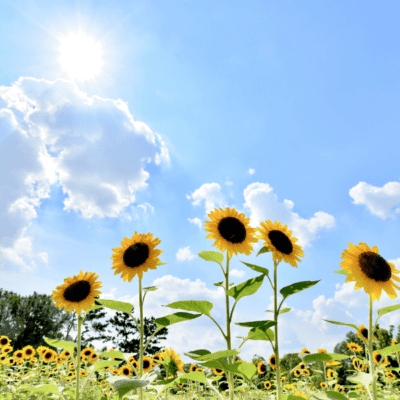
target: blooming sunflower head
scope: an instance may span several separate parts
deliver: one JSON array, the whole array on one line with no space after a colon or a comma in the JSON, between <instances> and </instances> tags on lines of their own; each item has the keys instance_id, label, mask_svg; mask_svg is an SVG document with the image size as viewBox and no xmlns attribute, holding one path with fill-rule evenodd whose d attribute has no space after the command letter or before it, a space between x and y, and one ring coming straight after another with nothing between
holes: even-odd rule
<instances>
[{"instance_id":1,"label":"blooming sunflower head","mask_svg":"<svg viewBox=\"0 0 400 400\"><path fill-rule=\"evenodd\" d=\"M80 274L71 278L64 279L64 284L57 287L53 292L52 299L57 304L54 306L61 308L66 307L66 312L72 312L75 310L79 317L81 310L87 311L92 305L95 305L94 297L102 293L96 289L100 288L102 282L94 282L99 277L90 271L84 274L80 270Z\"/></svg>"},{"instance_id":2,"label":"blooming sunflower head","mask_svg":"<svg viewBox=\"0 0 400 400\"><path fill-rule=\"evenodd\" d=\"M396 269L394 264L386 261L383 257L378 254L379 251L377 245L371 248L365 243L359 242L359 246L354 245L349 242L349 249L343 251L341 256L344 260L339 265L349 273L345 282L356 281L354 289L357 290L363 287L366 293L370 295L372 300L379 300L383 289L391 299L398 297L393 287L400 289L392 280L400 281L398 277L393 274L400 272Z\"/></svg>"},{"instance_id":3,"label":"blooming sunflower head","mask_svg":"<svg viewBox=\"0 0 400 400\"><path fill-rule=\"evenodd\" d=\"M275 221L274 225L269 219L267 222L261 222L261 226L258 230L262 235L257 238L264 240L264 246L269 248L269 250L273 252L273 260L281 262L283 260L294 267L297 267L297 261L302 261L296 256L304 257L301 246L294 243L299 239L291 237L292 231L287 231L287 224L283 228L280 222Z\"/></svg>"},{"instance_id":4,"label":"blooming sunflower head","mask_svg":"<svg viewBox=\"0 0 400 400\"><path fill-rule=\"evenodd\" d=\"M235 209L231 209L227 207L225 210L220 209L216 209L207 216L212 220L205 222L205 230L211 233L205 238L210 239L215 239L213 246L215 246L223 252L226 250L228 251L228 257L231 258L233 254L242 253L249 255L253 249L251 243L255 243L259 241L254 237L254 233L258 230L255 228L251 228L249 225L250 218L245 219L245 215L243 213L239 214Z\"/></svg>"},{"instance_id":5,"label":"blooming sunflower head","mask_svg":"<svg viewBox=\"0 0 400 400\"><path fill-rule=\"evenodd\" d=\"M161 261L157 258L163 251L154 248L162 241L156 239L152 240L154 234L138 234L135 232L131 239L125 238L121 243L122 247L118 248L113 248L114 253L111 258L114 260L112 269L116 269L115 275L122 272L122 276L124 281L128 280L131 281L135 275L139 275L139 279L143 279L143 272L147 272L149 268L152 269L157 269L156 265L165 264L156 262Z\"/></svg>"}]
</instances>

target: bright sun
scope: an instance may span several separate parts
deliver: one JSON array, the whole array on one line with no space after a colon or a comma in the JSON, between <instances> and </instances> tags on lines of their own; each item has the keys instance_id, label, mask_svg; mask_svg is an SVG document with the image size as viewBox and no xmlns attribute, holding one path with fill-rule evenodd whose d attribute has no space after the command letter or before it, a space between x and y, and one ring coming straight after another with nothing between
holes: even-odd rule
<instances>
[{"instance_id":1,"label":"bright sun","mask_svg":"<svg viewBox=\"0 0 400 400\"><path fill-rule=\"evenodd\" d=\"M60 54L59 61L63 70L72 78L81 80L92 79L99 75L101 71L103 63L101 46L87 35L79 33L75 33L59 39L60 45Z\"/></svg>"}]
</instances>

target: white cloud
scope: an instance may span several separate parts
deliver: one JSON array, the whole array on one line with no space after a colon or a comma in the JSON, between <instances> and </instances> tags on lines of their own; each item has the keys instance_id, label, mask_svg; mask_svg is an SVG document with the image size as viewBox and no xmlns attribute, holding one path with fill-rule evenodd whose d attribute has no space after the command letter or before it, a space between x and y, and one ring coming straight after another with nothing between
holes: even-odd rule
<instances>
[{"instance_id":1,"label":"white cloud","mask_svg":"<svg viewBox=\"0 0 400 400\"><path fill-rule=\"evenodd\" d=\"M176 256L178 261L191 260L198 257L197 253L196 255L191 252L189 246L188 247L179 249Z\"/></svg>"},{"instance_id":2,"label":"white cloud","mask_svg":"<svg viewBox=\"0 0 400 400\"><path fill-rule=\"evenodd\" d=\"M193 218L193 219L188 218L188 221L199 227L200 231L201 230L203 226L202 227L202 223L201 219L197 218Z\"/></svg>"},{"instance_id":3,"label":"white cloud","mask_svg":"<svg viewBox=\"0 0 400 400\"><path fill-rule=\"evenodd\" d=\"M13 246L8 248L0 247L3 256L18 265L30 270L36 266L35 260L29 266L24 259L38 258L47 263L47 253L34 254L31 238L23 236L37 216L36 209L41 204L41 200L49 197L51 185L58 182L66 195L63 211L73 210L84 218L101 217L120 217L131 219L123 210L136 201L135 192L146 188L149 174L145 169L145 162L153 162L157 165L171 165L166 141L158 133L154 133L144 122L134 120L126 103L121 100L104 99L97 96L88 97L72 82L60 79L53 81L31 78L21 78L10 87L0 86L0 169L8 172L0 176L1 195L0 200L0 216L7 228L7 235ZM148 206L153 213L155 209L147 203L139 206L146 211Z\"/></svg>"},{"instance_id":4,"label":"white cloud","mask_svg":"<svg viewBox=\"0 0 400 400\"><path fill-rule=\"evenodd\" d=\"M229 277L242 277L247 273L243 270L231 269L233 270L229 270Z\"/></svg>"},{"instance_id":5,"label":"white cloud","mask_svg":"<svg viewBox=\"0 0 400 400\"><path fill-rule=\"evenodd\" d=\"M233 185L233 181L230 181L228 177L225 183L227 186L232 186Z\"/></svg>"},{"instance_id":6,"label":"white cloud","mask_svg":"<svg viewBox=\"0 0 400 400\"><path fill-rule=\"evenodd\" d=\"M363 204L370 210L372 214L376 215L384 220L390 217L395 221L396 216L400 214L400 182L388 182L383 187L379 188L364 182L359 182L356 186L350 189L349 194L354 200L352 203L358 205Z\"/></svg>"}]
</instances>

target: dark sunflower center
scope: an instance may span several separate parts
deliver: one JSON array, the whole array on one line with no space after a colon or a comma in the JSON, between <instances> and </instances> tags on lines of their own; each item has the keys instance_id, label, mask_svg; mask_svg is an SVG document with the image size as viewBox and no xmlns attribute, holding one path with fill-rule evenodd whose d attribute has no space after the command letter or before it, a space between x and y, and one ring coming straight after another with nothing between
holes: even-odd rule
<instances>
[{"instance_id":1,"label":"dark sunflower center","mask_svg":"<svg viewBox=\"0 0 400 400\"><path fill-rule=\"evenodd\" d=\"M149 256L149 246L145 243L136 243L128 247L125 251L123 256L123 260L124 264L128 267L134 268L139 266L145 263Z\"/></svg>"},{"instance_id":2,"label":"dark sunflower center","mask_svg":"<svg viewBox=\"0 0 400 400\"><path fill-rule=\"evenodd\" d=\"M90 292L91 288L90 283L84 280L83 280L72 283L64 292L64 297L67 301L72 302L79 302L87 298Z\"/></svg>"},{"instance_id":3,"label":"dark sunflower center","mask_svg":"<svg viewBox=\"0 0 400 400\"><path fill-rule=\"evenodd\" d=\"M365 327L365 329L360 329L361 332L363 336L367 339L368 339L368 331Z\"/></svg>"},{"instance_id":4,"label":"dark sunflower center","mask_svg":"<svg viewBox=\"0 0 400 400\"><path fill-rule=\"evenodd\" d=\"M268 235L269 238L272 243L277 250L282 253L288 255L292 253L293 251L293 246L289 238L282 232L278 230L271 230Z\"/></svg>"},{"instance_id":5,"label":"dark sunflower center","mask_svg":"<svg viewBox=\"0 0 400 400\"><path fill-rule=\"evenodd\" d=\"M243 223L236 218L232 217L226 217L221 219L219 223L218 228L220 235L226 240L234 244L238 243L242 243L246 238L246 231Z\"/></svg>"},{"instance_id":6,"label":"dark sunflower center","mask_svg":"<svg viewBox=\"0 0 400 400\"><path fill-rule=\"evenodd\" d=\"M362 252L359 257L359 264L362 271L367 277L375 281L380 282L386 282L390 280L391 276L391 269L390 267L384 258L374 252Z\"/></svg>"}]
</instances>

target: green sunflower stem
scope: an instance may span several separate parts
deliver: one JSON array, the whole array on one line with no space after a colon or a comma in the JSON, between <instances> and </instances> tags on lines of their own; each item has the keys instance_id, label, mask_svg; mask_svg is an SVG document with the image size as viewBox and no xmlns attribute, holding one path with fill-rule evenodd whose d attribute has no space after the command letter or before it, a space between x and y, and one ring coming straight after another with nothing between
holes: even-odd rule
<instances>
[{"instance_id":1,"label":"green sunflower stem","mask_svg":"<svg viewBox=\"0 0 400 400\"><path fill-rule=\"evenodd\" d=\"M229 297L227 293L229 286L229 254L227 249L226 256L226 271L225 275L226 287L225 296L226 294L226 307L227 329L227 344L228 350L231 350L231 342L230 329L229 306ZM234 397L233 378L232 374L229 370L228 373L229 397L230 400L234 400ZM233 364L233 357L228 357L228 365Z\"/></svg>"},{"instance_id":2,"label":"green sunflower stem","mask_svg":"<svg viewBox=\"0 0 400 400\"><path fill-rule=\"evenodd\" d=\"M279 357L278 342L278 318L277 295L277 266L279 263L279 261L275 262L274 260L274 317L274 321L276 322L275 329L275 356L276 374L277 400L281 400L281 388L280 367Z\"/></svg>"},{"instance_id":3,"label":"green sunflower stem","mask_svg":"<svg viewBox=\"0 0 400 400\"><path fill-rule=\"evenodd\" d=\"M368 341L369 357L370 367L370 372L372 376L372 396L373 400L377 400L377 393L376 378L374 375L374 369L373 352L373 348L372 343L373 339L372 322L372 310L373 304L371 295L369 295L369 320Z\"/></svg>"},{"instance_id":4,"label":"green sunflower stem","mask_svg":"<svg viewBox=\"0 0 400 400\"><path fill-rule=\"evenodd\" d=\"M79 400L80 396L79 390L80 378L80 363L81 343L81 325L83 321L83 317L82 319L79 313L78 315L78 338L77 355L77 359L76 378L76 389L75 400Z\"/></svg>"},{"instance_id":5,"label":"green sunflower stem","mask_svg":"<svg viewBox=\"0 0 400 400\"><path fill-rule=\"evenodd\" d=\"M140 315L140 350L139 371L139 379L142 377L143 373L143 351L144 353L143 346L143 308L142 289L141 278L139 277L139 295ZM143 400L142 386L139 389L139 400Z\"/></svg>"}]
</instances>

